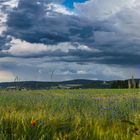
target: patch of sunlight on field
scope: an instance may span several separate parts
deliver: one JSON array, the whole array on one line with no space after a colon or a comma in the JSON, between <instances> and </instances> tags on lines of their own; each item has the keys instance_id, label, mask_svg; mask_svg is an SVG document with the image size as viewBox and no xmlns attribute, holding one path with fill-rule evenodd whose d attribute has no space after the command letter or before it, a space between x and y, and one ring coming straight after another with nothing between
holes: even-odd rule
<instances>
[{"instance_id":1,"label":"patch of sunlight on field","mask_svg":"<svg viewBox=\"0 0 140 140\"><path fill-rule=\"evenodd\" d=\"M109 90L111 89L99 90L88 89L86 90L52 90L20 91L0 91L0 138L3 140L53 140L140 140L140 96L139 89L135 90L130 90L126 89L120 90L115 89Z\"/></svg>"}]
</instances>

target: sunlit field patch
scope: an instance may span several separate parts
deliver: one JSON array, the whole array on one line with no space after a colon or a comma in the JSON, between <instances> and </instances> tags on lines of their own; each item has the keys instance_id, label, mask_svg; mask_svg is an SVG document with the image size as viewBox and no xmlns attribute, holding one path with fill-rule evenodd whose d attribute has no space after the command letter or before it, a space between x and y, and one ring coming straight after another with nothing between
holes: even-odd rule
<instances>
[{"instance_id":1,"label":"sunlit field patch","mask_svg":"<svg viewBox=\"0 0 140 140\"><path fill-rule=\"evenodd\" d=\"M0 138L3 140L53 140L105 140L139 140L140 136L140 97L139 90L135 90L135 94L132 90L123 89L125 90L107 90L99 90L89 89L87 90L54 90L22 91L0 91Z\"/></svg>"}]
</instances>

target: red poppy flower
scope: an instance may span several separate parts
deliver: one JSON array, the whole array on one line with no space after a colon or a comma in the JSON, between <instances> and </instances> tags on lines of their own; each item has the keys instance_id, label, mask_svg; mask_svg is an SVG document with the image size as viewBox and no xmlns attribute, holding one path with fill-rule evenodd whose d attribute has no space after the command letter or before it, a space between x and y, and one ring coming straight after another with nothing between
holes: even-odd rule
<instances>
[{"instance_id":1,"label":"red poppy flower","mask_svg":"<svg viewBox=\"0 0 140 140\"><path fill-rule=\"evenodd\" d=\"M33 125L31 126L36 126L37 123L36 120L32 119L31 124Z\"/></svg>"}]
</instances>

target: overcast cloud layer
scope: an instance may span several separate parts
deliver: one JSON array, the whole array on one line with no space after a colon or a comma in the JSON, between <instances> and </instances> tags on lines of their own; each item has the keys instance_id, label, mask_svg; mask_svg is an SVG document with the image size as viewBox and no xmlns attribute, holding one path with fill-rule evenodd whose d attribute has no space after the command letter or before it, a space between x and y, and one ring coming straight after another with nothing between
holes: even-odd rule
<instances>
[{"instance_id":1,"label":"overcast cloud layer","mask_svg":"<svg viewBox=\"0 0 140 140\"><path fill-rule=\"evenodd\" d=\"M73 0L73 6L67 0L0 0L0 77L1 77L0 81L12 81L17 74L22 80L42 80L46 81L55 80L59 81L73 79L100 79L104 80L121 79L129 78L134 73L136 77L140 77L139 70L140 66L139 62L140 58L140 4L139 0L90 0L86 1L82 0ZM52 80L51 75L52 71L55 71Z\"/></svg>"}]
</instances>

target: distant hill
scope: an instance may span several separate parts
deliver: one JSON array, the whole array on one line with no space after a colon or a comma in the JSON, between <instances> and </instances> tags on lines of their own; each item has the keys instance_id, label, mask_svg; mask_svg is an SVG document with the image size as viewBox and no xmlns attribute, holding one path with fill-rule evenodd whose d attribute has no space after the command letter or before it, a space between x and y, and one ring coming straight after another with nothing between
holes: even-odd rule
<instances>
[{"instance_id":1,"label":"distant hill","mask_svg":"<svg viewBox=\"0 0 140 140\"><path fill-rule=\"evenodd\" d=\"M58 82L45 82L33 81L29 81L13 82L6 82L0 83L0 88L5 88L14 87L30 89L70 89L85 88L83 89L90 88L128 88L128 80L122 80L110 81L94 80L77 79L73 80ZM138 87L140 79L135 79L136 83L137 88Z\"/></svg>"}]
</instances>

